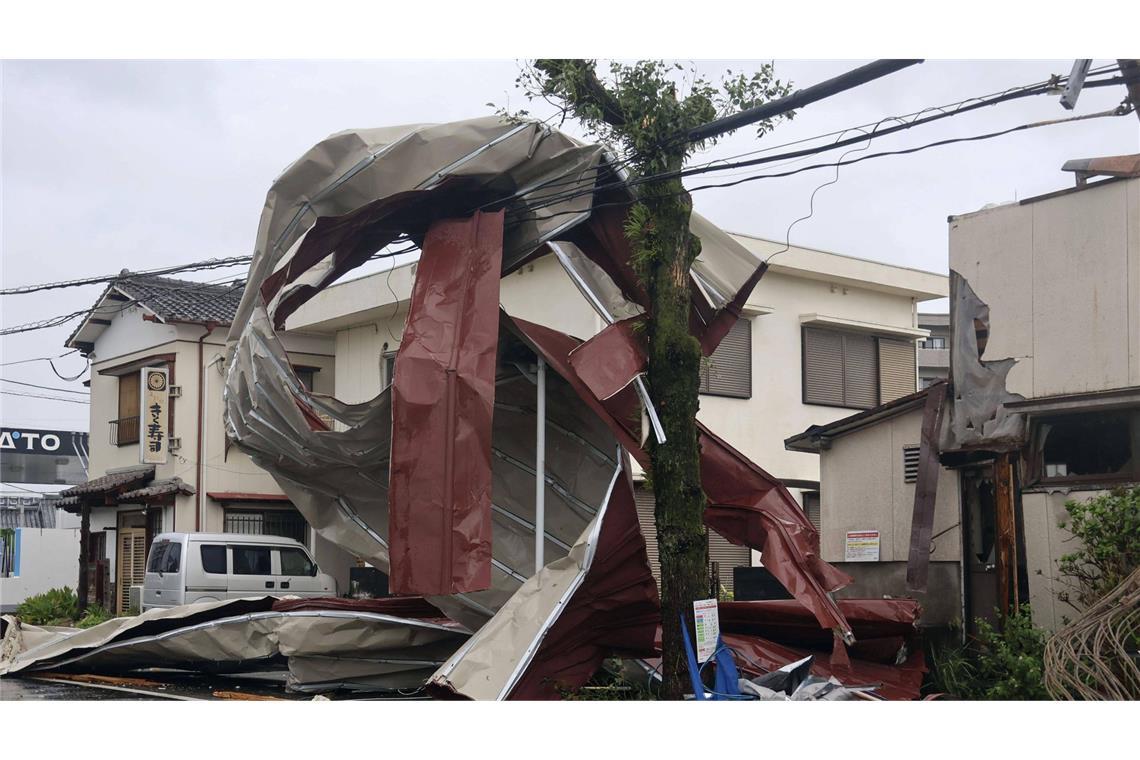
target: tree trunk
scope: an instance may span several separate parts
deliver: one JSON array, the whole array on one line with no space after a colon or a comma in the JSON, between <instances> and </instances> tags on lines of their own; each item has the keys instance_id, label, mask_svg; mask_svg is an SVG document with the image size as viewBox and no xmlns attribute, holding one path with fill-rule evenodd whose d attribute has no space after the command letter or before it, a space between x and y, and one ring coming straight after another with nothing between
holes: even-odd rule
<instances>
[{"instance_id":1,"label":"tree trunk","mask_svg":"<svg viewBox=\"0 0 1140 760\"><path fill-rule=\"evenodd\" d=\"M690 293L688 271L700 247L688 230L691 201L679 181L653 184L640 199L649 211L652 227L644 268L652 318L648 322L648 384L666 436L666 443L650 445L651 477L656 503L655 517L662 577L663 697L679 700L689 688L680 619L693 630L693 600L704 598L708 588L707 534L703 522L705 499L701 485L698 436L694 422L699 406L699 373L702 356L698 340L689 333Z\"/></svg>"},{"instance_id":2,"label":"tree trunk","mask_svg":"<svg viewBox=\"0 0 1140 760\"><path fill-rule=\"evenodd\" d=\"M79 614L82 615L88 607L89 567L90 506L83 502L81 509L80 543L79 564L79 572L77 593Z\"/></svg>"}]
</instances>

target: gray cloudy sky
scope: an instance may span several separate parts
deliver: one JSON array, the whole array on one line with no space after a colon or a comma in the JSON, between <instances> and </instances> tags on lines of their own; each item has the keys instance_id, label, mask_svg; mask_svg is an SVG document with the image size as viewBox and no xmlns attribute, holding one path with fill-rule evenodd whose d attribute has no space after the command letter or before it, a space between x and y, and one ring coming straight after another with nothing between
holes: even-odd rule
<instances>
[{"instance_id":1,"label":"gray cloudy sky","mask_svg":"<svg viewBox=\"0 0 1140 760\"><path fill-rule=\"evenodd\" d=\"M512 86L518 66L508 61L227 62L4 61L2 65L2 279L5 286L75 278L250 253L265 192L275 176L299 154L330 133L348 128L454 120L490 113L487 102L528 107ZM792 243L945 273L948 215L1071 186L1073 177L1058 170L1066 159L1140 151L1140 124L1135 115L1038 129L988 141L936 148L915 155L878 159L842 169L838 182L817 194L813 218L794 227ZM808 108L761 140L745 130L693 162L750 151L1041 80L1070 70L1069 61L928 62ZM835 175L831 169L697 193L696 208L726 229L782 240L789 223L807 213L811 190ZM870 152L895 149L1069 115L1052 95L1008 103L873 141ZM63 383L44 362L9 365L17 360L61 354L74 324L3 338L1 378L83 390L79 382ZM83 405L0 395L2 424L86 430L89 418ZM4 327L88 308L102 288L89 287L2 298ZM777 75L802 87L854 67L852 61L776 61ZM1091 113L1116 106L1125 95L1122 86L1085 91L1075 113ZM701 61L698 68L714 77L726 68L749 70L749 63ZM84 362L74 354L56 363L65 375L81 371ZM234 269L187 275L200 281L244 274ZM4 383L4 390L47 393Z\"/></svg>"}]
</instances>

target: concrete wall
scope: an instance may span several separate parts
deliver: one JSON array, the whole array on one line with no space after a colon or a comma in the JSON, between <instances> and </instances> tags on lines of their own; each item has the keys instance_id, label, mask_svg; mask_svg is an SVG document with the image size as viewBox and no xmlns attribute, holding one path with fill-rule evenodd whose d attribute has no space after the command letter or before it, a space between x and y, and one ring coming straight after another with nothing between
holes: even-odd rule
<instances>
[{"instance_id":1,"label":"concrete wall","mask_svg":"<svg viewBox=\"0 0 1140 760\"><path fill-rule=\"evenodd\" d=\"M54 529L22 528L18 530L19 542L19 576L0 578L0 608L6 613L11 611L28 597L45 592L53 588L69 587L75 589L78 580L80 542L78 529Z\"/></svg>"},{"instance_id":2,"label":"concrete wall","mask_svg":"<svg viewBox=\"0 0 1140 760\"><path fill-rule=\"evenodd\" d=\"M927 593L910 592L906 587L907 562L871 562L835 562L835 566L852 577L855 582L835 594L839 598L863 598L906 597L916 599L922 607L922 613L919 623L923 626L945 626L962 620L960 567L958 562L932 561L929 567Z\"/></svg>"},{"instance_id":3,"label":"concrete wall","mask_svg":"<svg viewBox=\"0 0 1140 760\"><path fill-rule=\"evenodd\" d=\"M1009 204L953 218L950 224L950 267L964 276L990 309L990 336L984 359L1013 357L1019 361L1008 376L1007 389L1029 397L1096 391L1140 385L1140 178L1106 183L1019 204Z\"/></svg>"},{"instance_id":4,"label":"concrete wall","mask_svg":"<svg viewBox=\"0 0 1140 760\"><path fill-rule=\"evenodd\" d=\"M1076 600L1075 591L1062 580L1059 573L1060 558L1079 549L1080 543L1061 524L1068 524L1069 517L1064 505L1067 500L1084 501L1107 492L1103 491L1058 491L1051 492L1023 492L1022 497L1023 529L1031 607L1035 624L1054 631L1065 624L1065 617L1074 618L1078 610L1069 604L1060 600L1057 596L1067 591L1072 592L1074 604Z\"/></svg>"},{"instance_id":5,"label":"concrete wall","mask_svg":"<svg viewBox=\"0 0 1140 760\"><path fill-rule=\"evenodd\" d=\"M881 536L880 563L908 561L915 483L905 483L903 447L920 444L922 409L918 408L834 439L831 448L821 453L821 557L830 562L844 562L846 531L879 529ZM958 562L961 558L961 549L959 481L956 472L940 468L932 534L935 547L931 557L933 562Z\"/></svg>"}]
</instances>

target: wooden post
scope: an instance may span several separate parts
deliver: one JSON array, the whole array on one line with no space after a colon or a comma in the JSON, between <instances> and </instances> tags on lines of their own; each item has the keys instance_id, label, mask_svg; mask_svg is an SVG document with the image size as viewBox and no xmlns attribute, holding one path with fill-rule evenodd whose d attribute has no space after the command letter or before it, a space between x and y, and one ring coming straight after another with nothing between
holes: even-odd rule
<instances>
[{"instance_id":1,"label":"wooden post","mask_svg":"<svg viewBox=\"0 0 1140 760\"><path fill-rule=\"evenodd\" d=\"M78 610L81 616L88 608L89 565L90 521L90 506L81 496L81 515L79 573L77 593L78 603Z\"/></svg>"},{"instance_id":2,"label":"wooden post","mask_svg":"<svg viewBox=\"0 0 1140 760\"><path fill-rule=\"evenodd\" d=\"M1017 569L1018 564L1017 547L1017 532L1015 502L1013 487L1013 454L1008 451L999 455L994 465L996 536L996 566L999 602L1002 623L1010 613L1010 603L1012 598L1015 613L1019 601L1018 596Z\"/></svg>"}]
</instances>

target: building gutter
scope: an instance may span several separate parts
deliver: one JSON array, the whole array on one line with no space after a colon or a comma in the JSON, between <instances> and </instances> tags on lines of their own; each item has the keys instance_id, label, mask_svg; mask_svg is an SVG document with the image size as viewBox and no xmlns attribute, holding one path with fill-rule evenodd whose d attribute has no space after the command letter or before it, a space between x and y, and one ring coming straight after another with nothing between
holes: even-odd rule
<instances>
[{"instance_id":1,"label":"building gutter","mask_svg":"<svg viewBox=\"0 0 1140 760\"><path fill-rule=\"evenodd\" d=\"M214 321L200 323L205 328L205 332L201 335L197 342L198 357L197 361L198 375L198 393L196 423L196 472L195 487L196 491L195 502L195 532L201 532L204 487L203 482L204 467L203 462L203 456L204 446L203 442L206 369L204 361L204 342L221 323Z\"/></svg>"}]
</instances>

